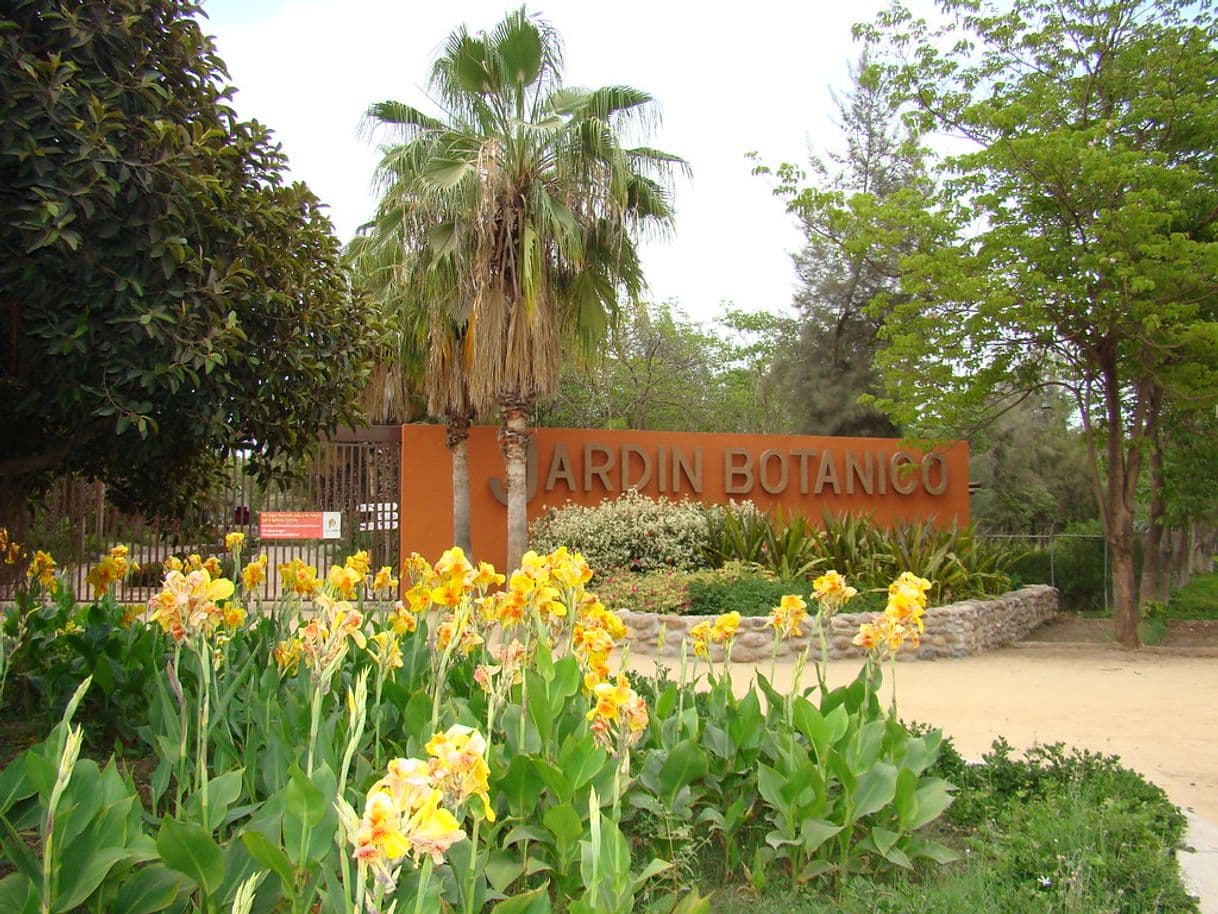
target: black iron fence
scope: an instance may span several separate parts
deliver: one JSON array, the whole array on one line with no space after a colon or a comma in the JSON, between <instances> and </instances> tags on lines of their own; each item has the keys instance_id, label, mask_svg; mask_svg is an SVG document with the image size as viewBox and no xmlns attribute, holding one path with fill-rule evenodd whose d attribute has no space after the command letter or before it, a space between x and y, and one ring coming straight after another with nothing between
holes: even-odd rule
<instances>
[{"instance_id":1,"label":"black iron fence","mask_svg":"<svg viewBox=\"0 0 1218 914\"><path fill-rule=\"evenodd\" d=\"M244 532L243 561L268 555L266 593L272 597L280 595L279 565L297 557L323 574L330 565L361 549L369 551L373 567L399 567L400 467L400 426L377 426L367 429L347 430L321 443L301 482L263 486L245 472L245 458L233 457L224 487L209 494L208 519L201 534L188 535L176 527L155 523L139 515L119 511L106 501L104 484L65 478L51 491L33 521L4 520L0 522L29 553L38 548L50 552L79 599L88 596L87 573L114 545L125 545L140 570L114 589L119 602L144 603L160 585L163 563L169 556L218 555L231 575L223 538L230 532ZM337 512L342 519L337 539L278 540L261 537L260 515L269 512ZM0 581L0 600L11 600L16 582L11 576Z\"/></svg>"}]
</instances>

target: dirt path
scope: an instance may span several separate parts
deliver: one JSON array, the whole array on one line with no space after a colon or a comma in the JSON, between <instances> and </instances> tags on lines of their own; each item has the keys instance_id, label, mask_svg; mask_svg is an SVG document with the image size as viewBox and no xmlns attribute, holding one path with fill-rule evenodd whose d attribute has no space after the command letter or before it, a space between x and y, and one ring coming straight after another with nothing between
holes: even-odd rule
<instances>
[{"instance_id":1,"label":"dirt path","mask_svg":"<svg viewBox=\"0 0 1218 914\"><path fill-rule=\"evenodd\" d=\"M1000 735L1019 750L1037 743L1058 742L1115 755L1164 789L1174 802L1218 822L1218 657L1177 656L1161 652L1124 652L1102 645L1035 644L1017 646L966 659L899 663L897 673L900 716L941 727L966 757L979 758ZM835 661L830 663L830 682L834 685L849 681L858 671L857 661ZM780 663L775 684L790 687L793 665ZM733 677L741 687L751 677L752 667L742 665L733 670ZM652 671L654 660L635 656L630 665L641 671Z\"/></svg>"}]
</instances>

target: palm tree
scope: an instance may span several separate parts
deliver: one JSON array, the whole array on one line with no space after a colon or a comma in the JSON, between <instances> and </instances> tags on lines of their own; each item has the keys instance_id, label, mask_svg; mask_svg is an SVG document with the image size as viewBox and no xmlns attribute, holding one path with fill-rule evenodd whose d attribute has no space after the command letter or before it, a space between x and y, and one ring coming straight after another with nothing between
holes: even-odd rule
<instances>
[{"instance_id":1,"label":"palm tree","mask_svg":"<svg viewBox=\"0 0 1218 914\"><path fill-rule=\"evenodd\" d=\"M406 230L406 223L428 218L417 209L402 204L400 182L386 177L387 189L373 221L362 227L346 253L358 287L390 320L397 351L391 363L382 369L387 378L413 390L423 390L429 415L445 419L446 444L452 456L453 508L453 543L472 555L470 523L468 460L466 444L475 412L468 389L470 348L466 336L466 324L450 317L452 283L443 270L430 270L425 259L426 251L411 252L406 243L418 227Z\"/></svg>"},{"instance_id":2,"label":"palm tree","mask_svg":"<svg viewBox=\"0 0 1218 914\"><path fill-rule=\"evenodd\" d=\"M430 84L443 115L436 119L398 101L372 105L368 122L395 129L399 143L386 149L380 171L403 208L421 217L407 220L406 250L433 275L426 284L435 292L444 281L453 284L444 296L449 317L463 329L469 353L469 393L478 411L501 413L500 441L507 465L509 566L515 566L527 545L525 467L529 439L528 420L536 404L555 395L560 377L560 346L570 338L593 347L616 316L619 296L638 297L644 282L635 242L640 232L668 229L672 216L669 178L682 159L645 146L625 147L620 136L627 129L648 127L656 120L650 95L627 86L589 90L561 86L562 44L550 25L522 9L509 15L489 33L470 34L464 27L451 34L433 68Z\"/></svg>"}]
</instances>

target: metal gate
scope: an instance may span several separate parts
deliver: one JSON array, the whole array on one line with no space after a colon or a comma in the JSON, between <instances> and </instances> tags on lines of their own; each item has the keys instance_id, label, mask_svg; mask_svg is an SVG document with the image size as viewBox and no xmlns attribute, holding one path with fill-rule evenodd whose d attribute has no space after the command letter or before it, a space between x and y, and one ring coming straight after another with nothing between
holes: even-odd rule
<instances>
[{"instance_id":1,"label":"metal gate","mask_svg":"<svg viewBox=\"0 0 1218 914\"><path fill-rule=\"evenodd\" d=\"M230 576L241 572L230 568L223 543L226 532L244 532L243 562L265 553L268 558L266 593L273 597L281 593L278 566L297 556L324 575L330 564L339 563L356 550L368 550L374 570L384 565L399 569L400 466L401 426L376 426L366 429L344 430L321 442L316 457L309 462L302 482L261 486L245 472L245 458L233 457L226 484L211 496L212 507L202 535L186 536L181 530L116 510L105 498L105 485L73 479L61 480L48 495L33 522L18 530L13 522L1 523L26 550L44 549L53 555L79 600L91 598L86 582L87 571L115 545L126 545L141 570L115 589L119 602L142 603L155 593L162 578L162 564L168 556L218 555ZM342 513L341 538L330 540L261 540L258 521L263 511L338 511ZM15 582L10 578L0 581L0 600L12 599Z\"/></svg>"}]
</instances>

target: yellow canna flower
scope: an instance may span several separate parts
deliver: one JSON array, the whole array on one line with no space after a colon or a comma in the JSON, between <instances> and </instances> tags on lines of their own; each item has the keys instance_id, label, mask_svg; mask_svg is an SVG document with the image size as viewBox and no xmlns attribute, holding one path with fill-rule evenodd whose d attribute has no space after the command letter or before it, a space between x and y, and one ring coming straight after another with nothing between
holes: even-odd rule
<instances>
[{"instance_id":1,"label":"yellow canna flower","mask_svg":"<svg viewBox=\"0 0 1218 914\"><path fill-rule=\"evenodd\" d=\"M392 570L389 566L383 566L375 575L371 588L374 593L390 593L396 590L398 586L398 579L393 577Z\"/></svg>"},{"instance_id":2,"label":"yellow canna flower","mask_svg":"<svg viewBox=\"0 0 1218 914\"><path fill-rule=\"evenodd\" d=\"M345 559L344 567L356 572L361 578L369 573L371 562L371 558L369 553L365 550L360 550Z\"/></svg>"},{"instance_id":3,"label":"yellow canna flower","mask_svg":"<svg viewBox=\"0 0 1218 914\"><path fill-rule=\"evenodd\" d=\"M242 547L246 536L243 532L235 531L225 535L225 548L230 552L238 550Z\"/></svg>"}]
</instances>

